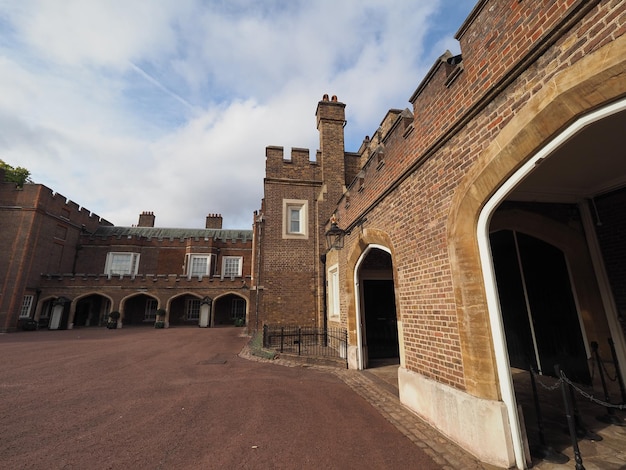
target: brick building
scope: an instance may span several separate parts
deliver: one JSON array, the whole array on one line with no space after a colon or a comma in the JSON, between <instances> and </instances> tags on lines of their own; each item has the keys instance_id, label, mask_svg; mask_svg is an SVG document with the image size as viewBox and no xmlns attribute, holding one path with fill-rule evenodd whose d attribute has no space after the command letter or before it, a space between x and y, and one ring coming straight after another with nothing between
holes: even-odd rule
<instances>
[{"instance_id":1,"label":"brick building","mask_svg":"<svg viewBox=\"0 0 626 470\"><path fill-rule=\"evenodd\" d=\"M16 186L0 182L0 246L9 247L0 257L0 330L13 330L23 315L57 328L102 324L111 310L121 311L120 324L151 324L158 308L167 310L166 323L213 325L230 322L244 312L251 330L270 323L345 327L348 331L348 367L365 370L381 359L397 359L400 401L481 460L499 466L525 468L525 430L515 387L515 371L533 368L549 376L557 363L578 383L592 383L590 360L593 343L614 342L618 362L610 366L626 377L626 344L623 325L626 314L625 236L626 166L620 138L626 123L626 3L620 0L480 0L457 33L461 55L442 54L409 98L410 108L389 110L374 133L354 152L344 151L345 103L325 95L316 107L320 146L312 161L307 149L292 149L287 159L282 147L267 147L263 202L250 232L222 230L220 216L209 216L205 229L156 229L152 212L140 214L139 227L116 227L41 185ZM336 235L330 248L325 236L333 228Z\"/></svg>"},{"instance_id":2,"label":"brick building","mask_svg":"<svg viewBox=\"0 0 626 470\"><path fill-rule=\"evenodd\" d=\"M2 178L0 184L0 246L4 247L0 255L0 331L12 331L28 320L33 320L43 327L54 329L105 325L111 311L120 311L118 325L154 325L159 308L166 311L162 320L165 326L184 325L217 326L244 322L249 309L252 256L252 230L223 230L221 215L211 214L207 216L205 229L154 228L155 217L152 212L141 213L136 227L116 227L41 184L27 184L20 188Z\"/></svg>"},{"instance_id":3,"label":"brick building","mask_svg":"<svg viewBox=\"0 0 626 470\"><path fill-rule=\"evenodd\" d=\"M461 55L443 54L410 97L411 109L389 111L372 137L366 137L358 152L346 153L343 147L344 104L325 95L316 110L321 147L312 163L307 152L296 148L286 160L280 147L268 147L264 200L254 226L258 235L258 322L346 326L349 336L348 361L351 368L364 369L380 358L398 357L400 399L404 404L483 461L504 467L526 468L525 435L514 386L514 371L532 368L553 376L556 363L578 383L591 383L591 344L597 342L606 352L608 338L614 343L618 360L616 367L626 376L626 346L622 324L626 315L624 205L626 194L626 161L622 154L621 135L626 125L626 3L618 0L480 0L457 33ZM333 225L342 231L335 247L327 251L323 236Z\"/></svg>"}]
</instances>

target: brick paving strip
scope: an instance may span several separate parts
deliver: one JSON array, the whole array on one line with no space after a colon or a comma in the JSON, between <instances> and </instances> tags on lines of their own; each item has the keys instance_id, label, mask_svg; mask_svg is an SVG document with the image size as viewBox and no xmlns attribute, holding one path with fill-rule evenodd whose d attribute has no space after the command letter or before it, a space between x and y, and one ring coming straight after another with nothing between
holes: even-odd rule
<instances>
[{"instance_id":1,"label":"brick paving strip","mask_svg":"<svg viewBox=\"0 0 626 470\"><path fill-rule=\"evenodd\" d=\"M448 439L400 403L400 399L384 387L369 378L362 371L358 371L311 363L304 364L284 358L270 359L261 358L252 354L247 344L238 356L252 361L266 362L287 367L304 367L326 372L336 376L374 407L386 419L445 470L471 469L482 470L495 470L499 468L481 462Z\"/></svg>"}]
</instances>

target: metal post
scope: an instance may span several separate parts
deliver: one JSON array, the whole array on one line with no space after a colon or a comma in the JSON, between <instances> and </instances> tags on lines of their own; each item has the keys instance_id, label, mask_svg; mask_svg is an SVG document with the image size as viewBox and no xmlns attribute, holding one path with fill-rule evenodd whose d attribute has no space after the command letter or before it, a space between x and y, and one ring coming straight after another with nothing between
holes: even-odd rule
<instances>
[{"instance_id":1,"label":"metal post","mask_svg":"<svg viewBox=\"0 0 626 470\"><path fill-rule=\"evenodd\" d=\"M598 369L604 394L604 401L610 404L610 397L604 375L603 365L598 350L598 343L594 341L591 344L592 351L595 356ZM626 423L621 419L615 415L615 411L612 407L606 406L607 414L597 417L598 420L605 423L621 426L626 426Z\"/></svg>"},{"instance_id":2,"label":"metal post","mask_svg":"<svg viewBox=\"0 0 626 470\"><path fill-rule=\"evenodd\" d=\"M268 348L269 347L268 334L268 327L269 326L265 325L263 327L263 346L264 348Z\"/></svg>"},{"instance_id":3,"label":"metal post","mask_svg":"<svg viewBox=\"0 0 626 470\"><path fill-rule=\"evenodd\" d=\"M568 384L569 391L570 395L570 402L572 406L574 415L578 438L594 441L602 441L603 437L590 430L587 427L583 421L578 408L577 403L572 385Z\"/></svg>"},{"instance_id":4,"label":"metal post","mask_svg":"<svg viewBox=\"0 0 626 470\"><path fill-rule=\"evenodd\" d=\"M572 444L576 464L575 467L576 470L585 470L578 445L575 419L572 413L572 406L570 392L561 374L560 366L557 364L554 366L556 375L561 381L561 387L565 410L568 426L568 428Z\"/></svg>"},{"instance_id":5,"label":"metal post","mask_svg":"<svg viewBox=\"0 0 626 470\"><path fill-rule=\"evenodd\" d=\"M619 366L616 352L615 347L613 340L609 336L608 341L610 347L614 365L621 393L622 403L626 403L626 390Z\"/></svg>"},{"instance_id":6,"label":"metal post","mask_svg":"<svg viewBox=\"0 0 626 470\"><path fill-rule=\"evenodd\" d=\"M282 353L284 349L284 327L281 327L281 331L280 352Z\"/></svg>"},{"instance_id":7,"label":"metal post","mask_svg":"<svg viewBox=\"0 0 626 470\"><path fill-rule=\"evenodd\" d=\"M300 357L301 353L301 348L302 340L301 331L301 327L298 327L298 354Z\"/></svg>"},{"instance_id":8,"label":"metal post","mask_svg":"<svg viewBox=\"0 0 626 470\"><path fill-rule=\"evenodd\" d=\"M544 433L543 419L534 374L535 372L530 365L530 376L533 394L534 402L539 433L540 445L531 447L531 453L544 460L553 463L563 464L569 461L569 457L555 450L550 446L546 445Z\"/></svg>"}]
</instances>

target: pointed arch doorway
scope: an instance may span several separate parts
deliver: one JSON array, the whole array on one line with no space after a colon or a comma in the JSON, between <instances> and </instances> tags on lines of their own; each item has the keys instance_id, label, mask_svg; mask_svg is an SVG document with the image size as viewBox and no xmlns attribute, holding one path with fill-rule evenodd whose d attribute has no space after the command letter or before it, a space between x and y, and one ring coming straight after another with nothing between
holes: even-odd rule
<instances>
[{"instance_id":1,"label":"pointed arch doorway","mask_svg":"<svg viewBox=\"0 0 626 470\"><path fill-rule=\"evenodd\" d=\"M562 280L570 276L570 283L558 297L562 303L568 303L572 295L576 304L568 310L578 310L578 323L573 316L567 321L533 328L541 334L553 334L565 324L572 328L577 322L582 335L582 346L578 337L575 349L589 360L589 340L605 343L608 338L614 342L617 354L617 365L624 376L626 344L615 300L624 291L622 283L605 268L612 258L625 259L623 239L611 247L611 257L607 256L600 238L602 230L608 230L599 217L595 201L618 196L626 191L626 163L619 155L621 130L626 119L626 101L622 100L606 105L580 117L542 146L511 175L500 181L500 185L481 208L477 226L477 237L487 304L502 400L507 406L517 468L525 468L523 434L513 377L517 360L515 338L510 334L513 329L505 323L511 319L506 312L510 293L502 292L502 276L498 276L498 247L492 244L499 212L512 208L517 211L507 221L509 229L526 232L531 225L535 232L540 231L538 221L549 221L563 228L552 233L557 239L569 231L571 246L579 249L565 254L566 272L555 275ZM577 380L586 383L584 362L579 356L569 374L580 374ZM534 339L535 357L549 364L552 360ZM542 240L564 252L568 249L568 243L555 243L540 235L540 243L532 242L538 250ZM607 213L615 220L623 220L623 205L616 205ZM536 282L545 275L540 266L531 277ZM537 220L520 220L520 213L532 213ZM533 255L540 264L544 260L537 252ZM523 308L531 302L518 302L518 308ZM509 261L509 269L520 261ZM550 373L549 367L541 366L545 373ZM528 317L533 322L532 310Z\"/></svg>"},{"instance_id":2,"label":"pointed arch doorway","mask_svg":"<svg viewBox=\"0 0 626 470\"><path fill-rule=\"evenodd\" d=\"M392 258L390 252L383 246L370 245L362 254L357 264L356 275L356 283L359 309L357 314L358 336L361 369L393 364L399 364L399 346Z\"/></svg>"}]
</instances>

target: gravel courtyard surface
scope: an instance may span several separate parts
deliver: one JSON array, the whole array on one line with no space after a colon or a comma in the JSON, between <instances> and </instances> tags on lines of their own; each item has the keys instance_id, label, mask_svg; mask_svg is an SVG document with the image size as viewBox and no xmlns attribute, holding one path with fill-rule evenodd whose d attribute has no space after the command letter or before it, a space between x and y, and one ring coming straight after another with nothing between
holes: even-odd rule
<instances>
[{"instance_id":1,"label":"gravel courtyard surface","mask_svg":"<svg viewBox=\"0 0 626 470\"><path fill-rule=\"evenodd\" d=\"M332 374L300 367L286 367L243 359L237 355L248 340L238 328L175 328L160 330L139 327L116 330L90 328L61 331L20 332L0 335L0 469L379 469L399 468L427 470L441 468L385 419L368 403Z\"/></svg>"}]
</instances>

